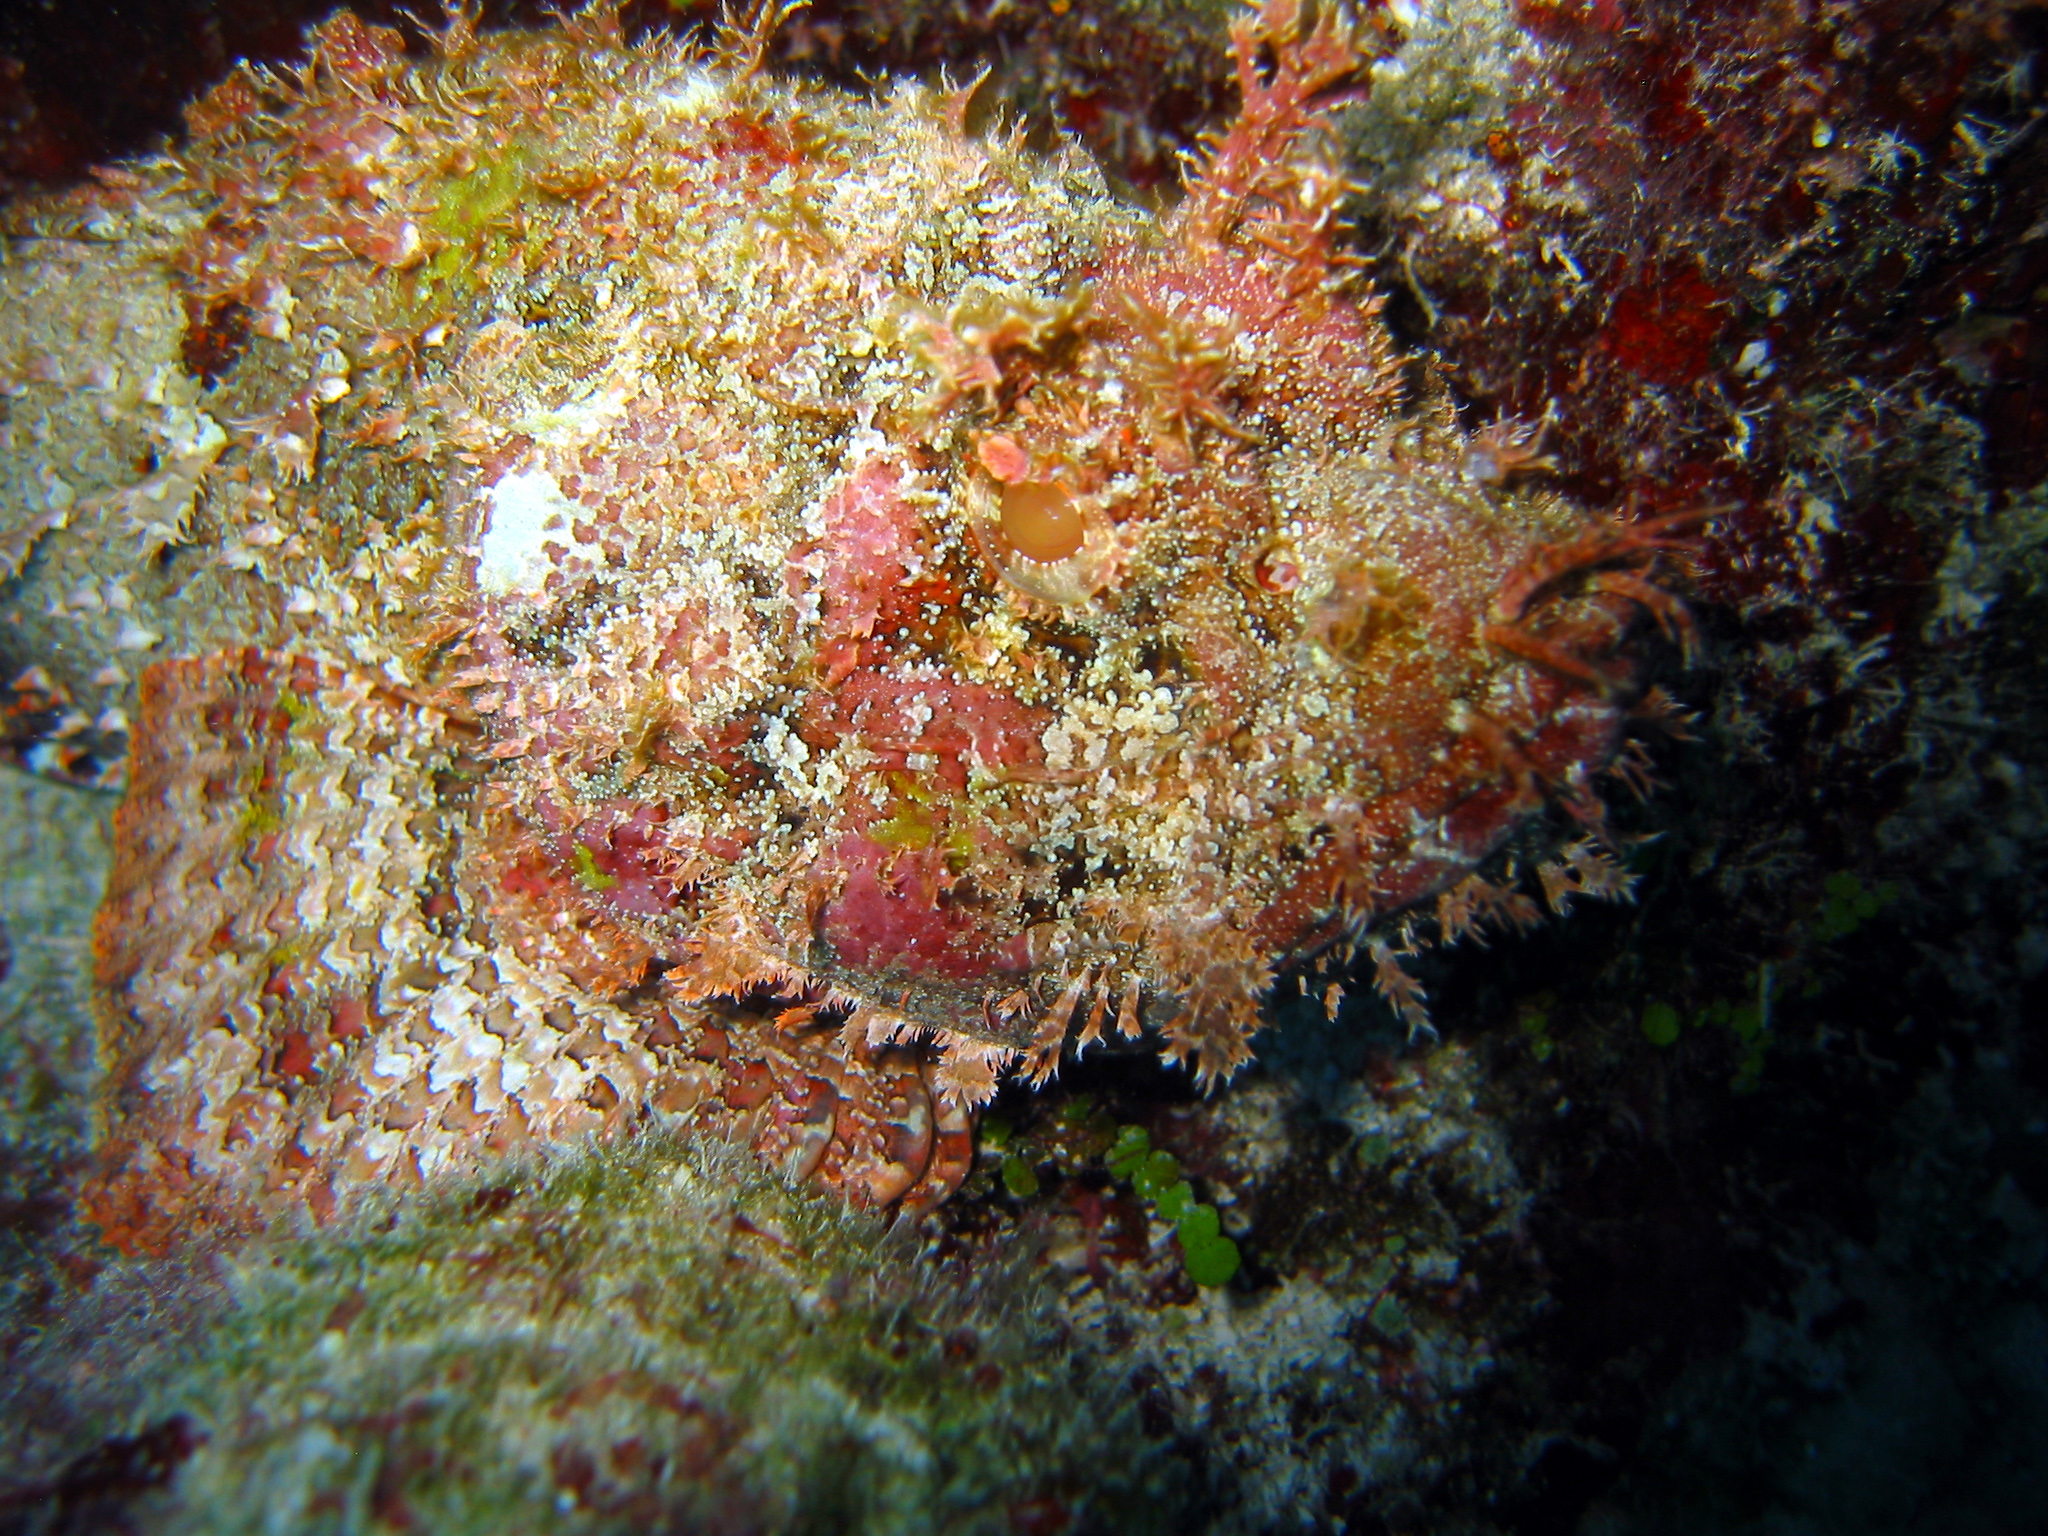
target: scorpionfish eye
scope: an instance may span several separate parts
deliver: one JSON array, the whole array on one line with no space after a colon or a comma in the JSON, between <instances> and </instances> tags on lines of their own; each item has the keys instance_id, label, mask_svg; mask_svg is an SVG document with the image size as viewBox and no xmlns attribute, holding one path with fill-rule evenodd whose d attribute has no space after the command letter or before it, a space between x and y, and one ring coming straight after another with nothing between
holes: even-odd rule
<instances>
[{"instance_id":1,"label":"scorpionfish eye","mask_svg":"<svg viewBox=\"0 0 2048 1536\"><path fill-rule=\"evenodd\" d=\"M1005 539L1020 555L1038 562L1056 562L1074 555L1083 546L1085 530L1083 512L1063 486L1047 481L1023 481L1004 486L1000 504L1000 528Z\"/></svg>"}]
</instances>

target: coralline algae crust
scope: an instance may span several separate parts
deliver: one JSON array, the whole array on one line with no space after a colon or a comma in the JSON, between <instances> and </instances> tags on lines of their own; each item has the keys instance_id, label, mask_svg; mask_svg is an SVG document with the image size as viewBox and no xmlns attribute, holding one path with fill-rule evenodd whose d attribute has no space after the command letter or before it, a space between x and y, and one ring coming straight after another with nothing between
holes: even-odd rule
<instances>
[{"instance_id":1,"label":"coralline algae crust","mask_svg":"<svg viewBox=\"0 0 2048 1536\"><path fill-rule=\"evenodd\" d=\"M1423 1018L1387 918L1435 896L1445 936L1535 911L1479 868L1552 800L1599 828L1592 778L1613 760L1633 687L1624 639L1644 608L1681 634L1684 612L1648 578L1681 527L1606 525L1529 483L1534 451L1466 437L1440 399L1416 407L1336 224L1344 186L1326 130L1370 51L1343 14L1272 0L1234 29L1241 108L1164 217L1118 202L1082 155L964 131L969 97L902 84L864 101L758 74L759 38L732 36L717 57L621 47L610 12L480 40L456 20L425 64L345 14L319 28L313 62L291 81L242 70L195 108L186 151L108 175L47 222L122 230L108 279L171 288L188 317L181 363L127 411L156 441L144 482L93 489L9 532L30 581L110 536L134 541L154 585L114 644L163 661L139 694L86 643L56 685L137 721L122 880L100 924L117 1139L163 1180L226 1173L256 1201L439 1165L497 1139L621 1122L648 1107L732 1118L763 1148L877 1203L942 1193L964 1165L965 1114L1012 1064L1045 1078L1069 1042L1150 1027L1208 1084L1240 1067L1279 965L1364 941L1390 1002ZM82 387L27 326L13 341L19 422L54 419ZM1543 867L1552 904L1626 883L1590 844ZM62 244L43 260L90 271L90 247ZM135 1211L117 1161L102 1208Z\"/></svg>"}]
</instances>

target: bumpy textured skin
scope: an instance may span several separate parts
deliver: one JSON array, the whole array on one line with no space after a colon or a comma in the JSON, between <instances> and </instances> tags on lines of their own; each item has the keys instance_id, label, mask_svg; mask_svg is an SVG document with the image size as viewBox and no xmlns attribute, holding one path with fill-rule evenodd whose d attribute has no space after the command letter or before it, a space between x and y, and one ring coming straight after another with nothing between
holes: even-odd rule
<instances>
[{"instance_id":1,"label":"bumpy textured skin","mask_svg":"<svg viewBox=\"0 0 2048 1536\"><path fill-rule=\"evenodd\" d=\"M968 101L902 85L874 104L760 77L761 34L737 32L714 57L620 48L607 14L480 42L458 22L426 65L344 15L296 82L239 73L193 110L188 152L118 173L52 218L120 234L115 272L182 305L187 331L128 415L162 443L145 482L45 496L8 546L24 570L124 534L182 573L145 602L110 584L66 616L106 651L219 653L155 666L138 697L83 644L58 690L102 689L101 725L137 728L121 880L101 927L115 1147L98 1208L137 1231L181 1179L227 1177L254 1205L437 1167L498 1140L622 1123L650 1106L724 1118L766 1150L874 1202L939 1195L965 1168L966 1113L1013 1063L1045 1077L1069 1040L1151 1028L1208 1083L1241 1066L1278 965L1365 937L1390 1001L1423 1017L1380 921L1437 895L1445 934L1530 907L1475 872L1552 797L1598 823L1589 780L1613 759L1631 686L1623 642L1640 609L1683 616L1642 574L1678 529L1610 527L1527 485L1515 455L1465 438L1441 403L1410 410L1389 341L1339 245L1328 116L1354 86L1365 46L1341 11L1273 0L1234 29L1241 108L1164 219L1116 202L1086 160L963 132ZM74 410L77 338L20 377L30 411ZM1553 903L1620 878L1584 848L1545 875Z\"/></svg>"},{"instance_id":2,"label":"bumpy textured skin","mask_svg":"<svg viewBox=\"0 0 2048 1536\"><path fill-rule=\"evenodd\" d=\"M539 1142L616 1132L648 1109L752 1144L767 1162L798 1178L817 1177L859 1206L924 1205L956 1186L972 1156L964 1114L934 1102L920 1054L901 1048L836 1050L743 1013L631 998L649 954L506 862L486 822L463 837L478 730L388 685L307 661L248 650L153 667L145 677L130 791L116 817L117 856L94 942L104 1016L103 1171L87 1188L85 1209L117 1247L154 1252L190 1231L254 1220L287 1201L326 1219L349 1189L387 1181L407 1185Z\"/></svg>"}]
</instances>

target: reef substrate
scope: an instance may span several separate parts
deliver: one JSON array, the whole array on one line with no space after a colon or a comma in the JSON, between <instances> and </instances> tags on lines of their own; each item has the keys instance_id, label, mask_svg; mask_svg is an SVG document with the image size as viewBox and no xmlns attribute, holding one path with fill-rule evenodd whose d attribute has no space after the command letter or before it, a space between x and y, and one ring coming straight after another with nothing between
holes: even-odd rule
<instances>
[{"instance_id":1,"label":"reef substrate","mask_svg":"<svg viewBox=\"0 0 2048 1536\"><path fill-rule=\"evenodd\" d=\"M169 1532L431 1528L435 1530L1009 1532L1019 1528L1184 1530L1187 1480L1102 1368L1066 1346L1062 1319L1018 1264L991 1266L965 1288L936 1278L905 1234L829 1195L794 1189L739 1149L653 1133L619 1143L556 1148L498 1161L487 1178L448 1181L430 1195L373 1199L318 1235L275 1234L227 1254L112 1263L63 1319L14 1351L0 1399L0 1519L57 1518Z\"/></svg>"}]
</instances>

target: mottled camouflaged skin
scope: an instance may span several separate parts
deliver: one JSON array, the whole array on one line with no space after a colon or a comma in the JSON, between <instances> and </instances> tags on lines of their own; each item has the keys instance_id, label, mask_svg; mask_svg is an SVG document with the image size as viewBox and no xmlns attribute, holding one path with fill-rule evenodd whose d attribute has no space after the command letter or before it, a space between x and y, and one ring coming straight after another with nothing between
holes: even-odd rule
<instances>
[{"instance_id":1,"label":"mottled camouflaged skin","mask_svg":"<svg viewBox=\"0 0 2048 1536\"><path fill-rule=\"evenodd\" d=\"M1234 29L1242 109L1163 218L1118 203L1083 157L964 133L967 99L900 85L867 102L758 77L759 38L733 37L716 57L622 49L601 11L546 34L446 35L441 58L411 64L388 35L339 16L294 81L239 73L196 108L182 155L118 170L45 220L108 239L107 280L175 299L188 324L175 364L91 370L91 329L12 336L27 418L55 419L97 388L108 443L93 485L48 487L6 547L31 578L126 540L137 575L85 585L41 621L72 626L59 693L100 692L99 724L137 733L120 879L100 927L112 1066L106 1211L201 1175L230 1177L254 1203L437 1167L497 1140L621 1125L649 1107L708 1116L871 1202L931 1198L961 1174L967 1112L1014 1062L1042 1080L1070 1040L1150 1028L1208 1084L1238 1068L1279 965L1362 940L1390 1001L1422 1019L1385 920L1439 895L1445 931L1528 911L1478 869L1553 797L1598 821L1590 780L1614 758L1630 688L1625 633L1642 607L1675 629L1683 612L1643 576L1673 530L1597 526L1432 405L1411 413L1374 301L1341 249L1327 119L1355 81L1365 44L1342 15L1273 0ZM21 282L100 292L82 235ZM1619 881L1583 849L1546 881L1568 895ZM123 434L150 446L119 484Z\"/></svg>"}]
</instances>

